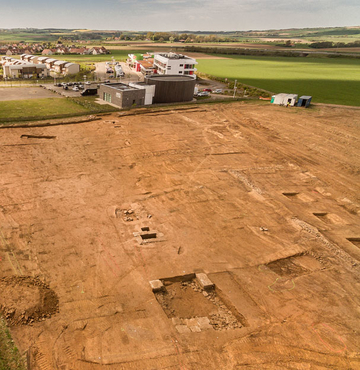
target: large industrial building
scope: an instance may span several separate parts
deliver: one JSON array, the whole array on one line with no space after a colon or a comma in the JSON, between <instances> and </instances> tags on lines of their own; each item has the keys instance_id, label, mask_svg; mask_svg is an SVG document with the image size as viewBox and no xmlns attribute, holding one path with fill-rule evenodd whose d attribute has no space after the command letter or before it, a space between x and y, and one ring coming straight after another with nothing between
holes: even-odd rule
<instances>
[{"instance_id":1,"label":"large industrial building","mask_svg":"<svg viewBox=\"0 0 360 370\"><path fill-rule=\"evenodd\" d=\"M126 108L134 106L140 106L154 104L191 101L193 98L195 86L195 79L190 76L166 75L154 75L146 77L145 82L141 83L130 83L129 85L122 83L109 83L100 85L99 95L102 100L115 105L121 108Z\"/></svg>"},{"instance_id":2,"label":"large industrial building","mask_svg":"<svg viewBox=\"0 0 360 370\"><path fill-rule=\"evenodd\" d=\"M146 76L145 80L146 84L155 86L155 93L153 101L153 104L162 103L184 102L193 100L195 85L195 80L192 76L176 75L170 75L158 75Z\"/></svg>"},{"instance_id":3,"label":"large industrial building","mask_svg":"<svg viewBox=\"0 0 360 370\"><path fill-rule=\"evenodd\" d=\"M163 53L155 54L154 59L154 65L156 69L158 74L183 75L189 75L195 77L195 72L196 70L195 65L198 64L195 59L189 57L185 55L169 52L171 53Z\"/></svg>"},{"instance_id":4,"label":"large industrial building","mask_svg":"<svg viewBox=\"0 0 360 370\"><path fill-rule=\"evenodd\" d=\"M147 86L144 84L135 84L113 83L108 83L100 85L99 93L99 97L103 100L120 108L129 108L133 106L141 106L151 104L153 99L154 91L155 90L153 86Z\"/></svg>"}]
</instances>

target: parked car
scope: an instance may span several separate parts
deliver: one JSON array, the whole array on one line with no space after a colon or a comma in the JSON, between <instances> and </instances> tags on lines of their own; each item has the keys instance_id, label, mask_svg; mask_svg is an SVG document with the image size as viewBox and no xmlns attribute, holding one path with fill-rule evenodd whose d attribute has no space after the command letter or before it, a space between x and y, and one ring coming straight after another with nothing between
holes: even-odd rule
<instances>
[{"instance_id":1,"label":"parked car","mask_svg":"<svg viewBox=\"0 0 360 370\"><path fill-rule=\"evenodd\" d=\"M212 90L213 89L207 88L206 88L201 91L206 92L210 92L211 94Z\"/></svg>"},{"instance_id":2,"label":"parked car","mask_svg":"<svg viewBox=\"0 0 360 370\"><path fill-rule=\"evenodd\" d=\"M74 86L72 90L75 91L79 91L79 87L75 86Z\"/></svg>"},{"instance_id":3,"label":"parked car","mask_svg":"<svg viewBox=\"0 0 360 370\"><path fill-rule=\"evenodd\" d=\"M80 93L82 94L80 95L85 96L96 95L98 90L96 89L98 88L88 88L86 89Z\"/></svg>"},{"instance_id":4,"label":"parked car","mask_svg":"<svg viewBox=\"0 0 360 370\"><path fill-rule=\"evenodd\" d=\"M210 96L210 93L207 91L202 91L198 93L197 96L200 97L206 96Z\"/></svg>"},{"instance_id":5,"label":"parked car","mask_svg":"<svg viewBox=\"0 0 360 370\"><path fill-rule=\"evenodd\" d=\"M220 94L224 91L221 89L215 89L213 92L217 94Z\"/></svg>"}]
</instances>

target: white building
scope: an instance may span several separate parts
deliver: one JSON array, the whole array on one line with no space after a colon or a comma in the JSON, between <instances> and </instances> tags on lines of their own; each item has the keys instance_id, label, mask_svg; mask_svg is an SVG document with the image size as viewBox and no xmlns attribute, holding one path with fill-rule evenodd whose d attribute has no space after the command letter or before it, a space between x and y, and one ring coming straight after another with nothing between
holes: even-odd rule
<instances>
[{"instance_id":1,"label":"white building","mask_svg":"<svg viewBox=\"0 0 360 370\"><path fill-rule=\"evenodd\" d=\"M195 65L198 64L195 59L189 57L185 55L173 53L158 53L160 54L155 54L154 59L154 65L157 70L158 74L185 75L192 75L195 79L195 72L196 70Z\"/></svg>"},{"instance_id":2,"label":"white building","mask_svg":"<svg viewBox=\"0 0 360 370\"><path fill-rule=\"evenodd\" d=\"M271 100L273 104L281 105L285 106L289 105L294 107L298 98L298 95L294 94L280 93L281 94L274 95Z\"/></svg>"},{"instance_id":3,"label":"white building","mask_svg":"<svg viewBox=\"0 0 360 370\"><path fill-rule=\"evenodd\" d=\"M80 70L80 64L70 63L71 62L67 63L63 66L63 70L62 70L65 75L70 74L75 74L79 72Z\"/></svg>"},{"instance_id":4,"label":"white building","mask_svg":"<svg viewBox=\"0 0 360 370\"><path fill-rule=\"evenodd\" d=\"M144 105L150 105L153 103L153 99L155 94L155 85L148 85L144 83L129 83L129 86L139 89L144 89L145 91L145 96Z\"/></svg>"},{"instance_id":5,"label":"white building","mask_svg":"<svg viewBox=\"0 0 360 370\"><path fill-rule=\"evenodd\" d=\"M45 65L43 64L23 63L25 64L13 64L10 62L6 62L3 66L3 72L5 78L37 78L46 77L48 74L48 72Z\"/></svg>"},{"instance_id":6,"label":"white building","mask_svg":"<svg viewBox=\"0 0 360 370\"><path fill-rule=\"evenodd\" d=\"M64 61L60 61L58 60L54 62L53 67L53 71L56 73L62 73L66 64L68 64L68 62Z\"/></svg>"}]
</instances>

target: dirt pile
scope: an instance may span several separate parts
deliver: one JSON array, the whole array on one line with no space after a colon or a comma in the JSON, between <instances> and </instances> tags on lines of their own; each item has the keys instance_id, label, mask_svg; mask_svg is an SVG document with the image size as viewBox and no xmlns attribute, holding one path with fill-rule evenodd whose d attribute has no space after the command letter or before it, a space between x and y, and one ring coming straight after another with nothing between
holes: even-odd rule
<instances>
[{"instance_id":1,"label":"dirt pile","mask_svg":"<svg viewBox=\"0 0 360 370\"><path fill-rule=\"evenodd\" d=\"M54 291L50 289L48 285L40 280L38 277L20 276L5 277L0 279L0 287L1 291L0 302L0 312L6 320L9 326L24 325L31 325L36 322L43 321L59 311L59 303L58 298Z\"/></svg>"}]
</instances>

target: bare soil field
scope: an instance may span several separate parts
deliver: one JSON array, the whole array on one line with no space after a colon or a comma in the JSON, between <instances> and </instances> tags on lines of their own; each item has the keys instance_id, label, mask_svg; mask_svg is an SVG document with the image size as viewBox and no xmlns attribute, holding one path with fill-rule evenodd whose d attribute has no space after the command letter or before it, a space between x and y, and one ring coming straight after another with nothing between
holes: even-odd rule
<instances>
[{"instance_id":1,"label":"bare soil field","mask_svg":"<svg viewBox=\"0 0 360 370\"><path fill-rule=\"evenodd\" d=\"M144 110L142 114L116 113L95 121L70 125L0 129L0 285L1 289L0 308L21 351L26 351L31 370L206 369L360 369L360 225L359 221L360 203L360 117L357 110L324 107L307 109L238 103L207 105L157 112Z\"/></svg>"}]
</instances>

